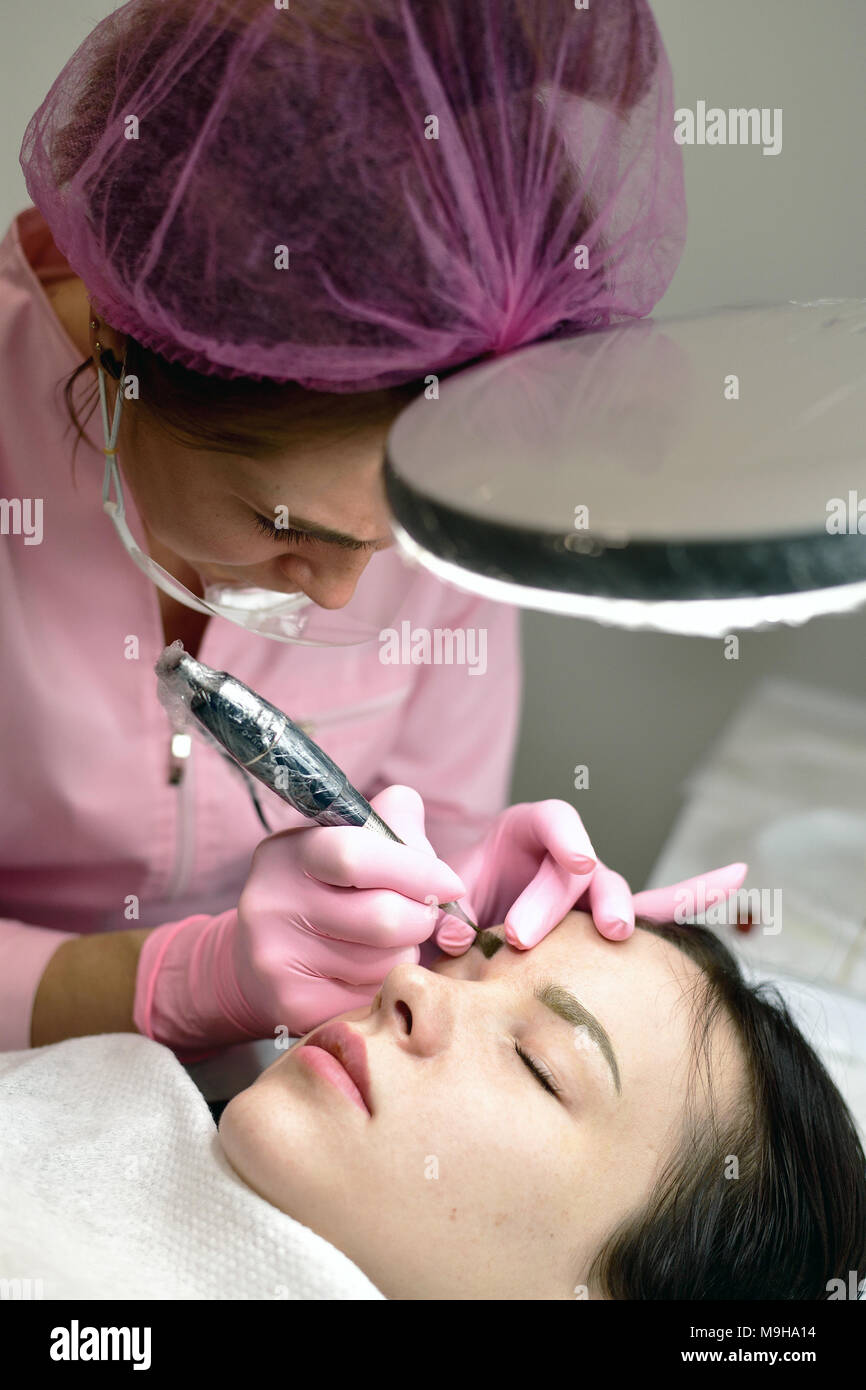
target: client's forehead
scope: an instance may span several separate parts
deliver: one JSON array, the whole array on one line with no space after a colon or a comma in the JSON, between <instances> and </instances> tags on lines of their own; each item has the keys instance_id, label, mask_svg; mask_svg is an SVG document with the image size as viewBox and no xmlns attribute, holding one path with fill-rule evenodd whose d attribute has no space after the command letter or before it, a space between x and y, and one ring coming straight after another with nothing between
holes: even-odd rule
<instances>
[{"instance_id":1,"label":"client's forehead","mask_svg":"<svg viewBox=\"0 0 866 1390\"><path fill-rule=\"evenodd\" d=\"M619 1038L626 1054L651 1035L656 1058L666 1054L671 1061L689 1047L695 1005L700 1001L702 974L700 968L671 942L658 935L637 929L628 940L612 942L600 935L589 913L572 910L537 946L525 951L512 948L504 940L504 927L492 927L462 958L477 979L523 994L543 980L574 993L614 1039L614 1049Z\"/></svg>"},{"instance_id":2,"label":"client's forehead","mask_svg":"<svg viewBox=\"0 0 866 1390\"><path fill-rule=\"evenodd\" d=\"M434 969L453 978L476 982L526 1005L525 1017L545 1018L532 1012L538 986L551 984L572 994L607 1034L621 1079L621 1098L616 1100L611 1091L608 1117L616 1110L616 1134L642 1136L640 1141L664 1147L665 1124L679 1122L696 1053L705 978L699 966L662 935L638 929L625 941L612 942L601 936L589 914L572 910L538 945L524 952L503 944L486 959L479 942L461 956L438 961ZM727 1022L717 1015L711 1026L712 1075L723 1102L740 1090L742 1059ZM498 925L491 933L502 938L504 928ZM599 1057L598 1066L603 1071L606 1063Z\"/></svg>"},{"instance_id":3,"label":"client's forehead","mask_svg":"<svg viewBox=\"0 0 866 1390\"><path fill-rule=\"evenodd\" d=\"M607 1119L616 1110L616 1132L648 1132L660 1143L659 1127L679 1112L692 1045L696 977L702 972L672 944L641 930L625 941L612 942L601 936L589 914L572 910L537 946L523 952L503 943L487 958L484 938L461 956L437 962L436 972L489 989L492 1015L522 1020L533 1032L537 1047L547 1045L562 1067L568 1067L570 1042L543 1006L551 991L565 1011L566 1022L575 1021L571 1042L580 1052L579 1068ZM503 938L502 925L492 928L492 937ZM596 1046L585 1049L587 1034Z\"/></svg>"},{"instance_id":4,"label":"client's forehead","mask_svg":"<svg viewBox=\"0 0 866 1390\"><path fill-rule=\"evenodd\" d=\"M479 934L476 945L483 957L500 968L518 968L525 963L543 963L545 968L560 961L586 967L602 965L630 976L648 970L655 976L671 976L684 983L701 975L700 968L671 941L666 941L664 936L638 929L625 941L613 942L602 936L588 913L572 909L542 942L528 951L517 950L506 944L503 925L498 925Z\"/></svg>"}]
</instances>

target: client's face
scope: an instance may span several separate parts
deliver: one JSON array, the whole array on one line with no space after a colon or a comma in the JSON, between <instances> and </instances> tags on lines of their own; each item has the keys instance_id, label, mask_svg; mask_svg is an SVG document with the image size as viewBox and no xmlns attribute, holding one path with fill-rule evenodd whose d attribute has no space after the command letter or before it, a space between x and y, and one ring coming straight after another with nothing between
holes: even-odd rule
<instances>
[{"instance_id":1,"label":"client's face","mask_svg":"<svg viewBox=\"0 0 866 1390\"><path fill-rule=\"evenodd\" d=\"M459 958L441 957L431 969L405 964L393 968L373 1003L340 1016L367 1048L370 1113L292 1047L225 1108L218 1132L227 1155L239 1175L263 1197L344 1251L389 1299L574 1299L599 1248L620 1219L641 1208L679 1138L694 1048L690 988L701 972L676 947L640 929L626 942L607 942L584 913L571 912L542 943L525 953L504 945L488 959L476 945ZM726 1027L721 1025L712 1038L711 1066L719 1106L732 1097L742 1078L740 1055ZM515 1042L553 1079L560 1093L549 1092L516 1052Z\"/></svg>"}]
</instances>

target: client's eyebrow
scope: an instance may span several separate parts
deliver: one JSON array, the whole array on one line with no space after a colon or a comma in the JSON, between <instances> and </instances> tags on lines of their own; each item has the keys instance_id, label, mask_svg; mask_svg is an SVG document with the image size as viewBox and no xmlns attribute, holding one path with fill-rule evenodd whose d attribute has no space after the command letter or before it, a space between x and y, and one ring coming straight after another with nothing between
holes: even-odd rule
<instances>
[{"instance_id":1,"label":"client's eyebrow","mask_svg":"<svg viewBox=\"0 0 866 1390\"><path fill-rule=\"evenodd\" d=\"M575 1027L584 1028L592 1041L596 1044L610 1067L617 1094L621 1096L621 1081L616 1057L608 1034L599 1022L571 992L563 987L549 982L542 982L535 988L534 997L564 1020Z\"/></svg>"},{"instance_id":2,"label":"client's eyebrow","mask_svg":"<svg viewBox=\"0 0 866 1390\"><path fill-rule=\"evenodd\" d=\"M609 1035L599 1022L570 991L549 981L543 981L536 986L533 997L574 1027L582 1027L600 1050L610 1068L617 1094L621 1096L621 1080L616 1056ZM473 945L478 947L488 960L505 942L503 936L490 930L484 930L477 933Z\"/></svg>"}]
</instances>

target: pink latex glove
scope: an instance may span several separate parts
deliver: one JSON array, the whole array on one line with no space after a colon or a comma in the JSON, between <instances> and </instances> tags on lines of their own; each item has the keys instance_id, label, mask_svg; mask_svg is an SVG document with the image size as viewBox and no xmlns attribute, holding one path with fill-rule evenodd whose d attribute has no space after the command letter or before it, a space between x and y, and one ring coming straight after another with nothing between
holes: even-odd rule
<instances>
[{"instance_id":1,"label":"pink latex glove","mask_svg":"<svg viewBox=\"0 0 866 1390\"><path fill-rule=\"evenodd\" d=\"M636 914L660 923L673 920L678 906L686 917L694 914L688 905L703 884L706 906L721 900L741 886L749 866L737 862L667 887L633 894L625 878L598 861L578 812L568 803L556 799L510 806L497 817L486 837L458 866L469 893L459 904L481 928L504 923L506 940L514 947L528 949L543 939L573 907L590 913L599 932L610 940L623 940L633 933ZM462 954L475 938L475 933L453 916L444 915L436 931L436 941L441 950L452 955Z\"/></svg>"},{"instance_id":2,"label":"pink latex glove","mask_svg":"<svg viewBox=\"0 0 866 1390\"><path fill-rule=\"evenodd\" d=\"M381 791L370 804L406 843L400 844L358 827L305 827L270 835L257 846L237 908L215 916L196 916L154 929L143 945L136 980L134 1022L139 1032L169 1046L190 1062L224 1044L273 1036L284 1025L289 1036L301 1036L328 1019L372 1001L388 972L401 962L419 963L419 944L430 937L438 921L457 921L440 912L437 904L463 897L465 885L453 870L437 858L424 833L423 799L411 788L395 785Z\"/></svg>"}]
</instances>

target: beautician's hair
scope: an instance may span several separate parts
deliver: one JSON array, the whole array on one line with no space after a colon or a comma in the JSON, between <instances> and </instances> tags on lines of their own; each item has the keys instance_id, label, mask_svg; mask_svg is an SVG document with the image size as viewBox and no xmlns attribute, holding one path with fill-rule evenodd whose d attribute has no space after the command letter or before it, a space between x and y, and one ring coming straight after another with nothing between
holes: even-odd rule
<instances>
[{"instance_id":1,"label":"beautician's hair","mask_svg":"<svg viewBox=\"0 0 866 1390\"><path fill-rule=\"evenodd\" d=\"M407 383L372 391L316 391L294 382L252 377L225 378L188 369L126 335L126 373L139 379L135 410L124 410L122 429L130 429L143 418L181 446L266 461L284 452L292 444L314 442L323 423L331 440L348 438L361 427L387 422L425 389L426 371ZM56 178L62 186L73 179L90 150L81 132L103 129L113 108L118 58L110 45L97 58L69 118L52 151ZM318 0L317 6L299 9L296 19L313 33L323 55L331 45L339 49L358 44L357 5L341 0ZM620 257L587 185L576 219L569 231L569 242L578 243L591 235L600 285L605 281L607 259ZM632 16L630 80L621 95L628 105L642 97L657 60L654 34ZM572 203L575 179L583 180L573 159L563 163L559 181L546 206L537 241L541 247L554 243ZM63 384L67 412L76 432L72 463L82 439L102 454L102 439L89 440L74 405L75 382L94 363L91 356L80 363ZM121 201L110 200L100 212L108 244L123 244L131 210ZM519 0L515 13L531 52L540 42L534 0ZM445 367L434 364L431 368L439 382L491 356L483 351L479 356ZM575 325L565 318L534 340L539 342L578 334ZM161 52L152 43L170 43L175 35L169 25L152 38L149 54L154 62ZM95 377L86 401L86 424L98 404L98 387ZM425 283L426 259L422 256L411 269L419 285ZM649 45L639 61L641 39ZM574 76L579 85L584 76L579 70Z\"/></svg>"},{"instance_id":2,"label":"beautician's hair","mask_svg":"<svg viewBox=\"0 0 866 1390\"><path fill-rule=\"evenodd\" d=\"M181 446L266 460L285 450L290 443L307 438L318 422L326 422L331 437L349 437L359 427L389 420L424 388L421 380L376 391L343 393L313 391L296 383L244 377L225 379L196 372L170 361L126 334L126 374L137 377L139 396L134 409ZM94 377L87 403L90 408L83 426L74 405L74 388L78 377L92 366L92 356L80 363L64 383L64 394L69 417L77 432L73 457L82 438L88 442L84 427L98 404L98 384ZM450 372L438 371L441 380Z\"/></svg>"},{"instance_id":3,"label":"beautician's hair","mask_svg":"<svg viewBox=\"0 0 866 1390\"><path fill-rule=\"evenodd\" d=\"M588 1283L612 1300L823 1300L831 1296L831 1280L842 1279L846 1297L852 1270L856 1281L866 1275L866 1161L852 1116L832 1079L798 1028L777 989L769 984L750 985L722 938L704 926L674 924L656 925L640 918L635 925L672 943L701 968L694 995L695 1057L705 1063L707 1099L695 1106L692 1086L681 1141L644 1208L623 1221L596 1254ZM749 1079L733 1113L722 1118L713 1102L709 1057L712 1026L723 1015L731 1021L743 1051Z\"/></svg>"},{"instance_id":4,"label":"beautician's hair","mask_svg":"<svg viewBox=\"0 0 866 1390\"><path fill-rule=\"evenodd\" d=\"M265 460L276 457L294 443L315 441L320 423L326 425L330 440L348 438L361 427L388 422L425 388L426 372L410 382L373 391L316 391L294 382L252 377L223 378L186 369L126 334L126 373L139 379L135 411L124 411L124 430L145 418L182 447ZM72 136L59 138L54 153L58 181L66 184L78 170L84 155L80 130L99 128L99 110L112 108L116 59L110 47L98 62L81 97L81 119L74 113L67 126ZM309 8L300 16L322 46L358 43L357 27L345 22L357 12L343 0L328 0L327 7ZM613 255L610 235L602 230L596 202L587 188L569 238L576 243L591 235L602 278L607 255ZM572 200L577 167L565 162L558 185L552 193L537 237L541 246L554 240ZM63 384L67 412L76 432L72 463L82 438L101 454L103 440L89 441L74 405L75 382L94 363L91 356L80 363ZM531 49L538 43L533 0L520 0L516 12ZM117 216L117 229L107 228L108 241L121 242L126 232L130 209L109 203L103 212L106 218ZM485 351L476 358L432 369L439 382L491 356ZM564 319L534 340L539 342L577 335L575 325ZM94 378L87 400L87 421L98 406L98 385ZM426 262L421 258L414 270L419 284L424 282ZM648 74L634 67L635 93ZM654 71L657 54L651 46L648 54ZM173 31L164 29L167 42Z\"/></svg>"}]
</instances>

